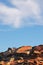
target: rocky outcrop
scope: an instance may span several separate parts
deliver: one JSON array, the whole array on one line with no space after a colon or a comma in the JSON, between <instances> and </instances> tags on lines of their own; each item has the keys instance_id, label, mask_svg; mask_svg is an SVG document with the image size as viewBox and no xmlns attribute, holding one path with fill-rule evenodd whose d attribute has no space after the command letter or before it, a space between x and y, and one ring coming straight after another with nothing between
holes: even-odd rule
<instances>
[{"instance_id":1,"label":"rocky outcrop","mask_svg":"<svg viewBox=\"0 0 43 65\"><path fill-rule=\"evenodd\" d=\"M31 49L33 48L30 46L23 46L19 48L18 48L16 52L19 53L24 53L29 54Z\"/></svg>"},{"instance_id":2,"label":"rocky outcrop","mask_svg":"<svg viewBox=\"0 0 43 65\"><path fill-rule=\"evenodd\" d=\"M43 65L43 45L39 45L37 46L32 47L30 46L24 46L17 48L8 48L8 50L4 52L1 52L0 55L0 65Z\"/></svg>"}]
</instances>

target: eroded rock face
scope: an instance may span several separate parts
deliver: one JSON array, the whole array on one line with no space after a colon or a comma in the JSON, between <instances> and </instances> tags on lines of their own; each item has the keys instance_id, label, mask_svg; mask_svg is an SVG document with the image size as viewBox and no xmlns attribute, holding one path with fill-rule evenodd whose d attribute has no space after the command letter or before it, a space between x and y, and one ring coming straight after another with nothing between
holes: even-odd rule
<instances>
[{"instance_id":1,"label":"eroded rock face","mask_svg":"<svg viewBox=\"0 0 43 65\"><path fill-rule=\"evenodd\" d=\"M33 46L35 47L28 46L24 46L17 48L8 48L8 50L4 52L1 52L0 55L0 65L43 65L43 45L38 45L40 46Z\"/></svg>"},{"instance_id":2,"label":"eroded rock face","mask_svg":"<svg viewBox=\"0 0 43 65\"><path fill-rule=\"evenodd\" d=\"M32 48L31 46L23 46L19 48L18 48L16 52L19 53L24 53L28 54Z\"/></svg>"}]
</instances>

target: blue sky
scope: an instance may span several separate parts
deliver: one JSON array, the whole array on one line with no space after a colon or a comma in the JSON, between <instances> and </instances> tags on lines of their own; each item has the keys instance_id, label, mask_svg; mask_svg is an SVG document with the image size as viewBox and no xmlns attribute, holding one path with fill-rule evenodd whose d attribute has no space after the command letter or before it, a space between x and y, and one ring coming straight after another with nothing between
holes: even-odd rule
<instances>
[{"instance_id":1,"label":"blue sky","mask_svg":"<svg viewBox=\"0 0 43 65\"><path fill-rule=\"evenodd\" d=\"M43 44L43 0L39 1L41 0L0 0L0 51L4 51L9 47L18 47L26 45L36 46L35 45Z\"/></svg>"}]
</instances>

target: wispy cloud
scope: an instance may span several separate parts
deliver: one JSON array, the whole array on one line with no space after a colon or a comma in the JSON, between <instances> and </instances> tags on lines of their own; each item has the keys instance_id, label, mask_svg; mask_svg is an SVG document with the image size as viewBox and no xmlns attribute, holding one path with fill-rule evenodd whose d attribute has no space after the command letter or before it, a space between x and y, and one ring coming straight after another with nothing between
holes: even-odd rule
<instances>
[{"instance_id":1,"label":"wispy cloud","mask_svg":"<svg viewBox=\"0 0 43 65\"><path fill-rule=\"evenodd\" d=\"M40 14L41 12L40 5L37 1L33 0L9 0L9 1L13 6L16 6L16 8L14 7L13 8L9 7L2 3L0 3L0 23L2 20L2 24L7 25L14 26L12 27L18 28L24 26L25 26L29 25L27 26L32 25L40 25L38 24L42 25L43 22L41 22L41 18ZM33 20L34 20L34 21L33 22Z\"/></svg>"}]
</instances>

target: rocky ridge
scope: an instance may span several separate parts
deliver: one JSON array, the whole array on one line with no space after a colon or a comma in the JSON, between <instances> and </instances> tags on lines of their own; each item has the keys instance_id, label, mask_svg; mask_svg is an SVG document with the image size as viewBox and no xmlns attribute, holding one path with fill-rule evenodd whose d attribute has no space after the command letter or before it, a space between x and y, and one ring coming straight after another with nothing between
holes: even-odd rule
<instances>
[{"instance_id":1,"label":"rocky ridge","mask_svg":"<svg viewBox=\"0 0 43 65\"><path fill-rule=\"evenodd\" d=\"M37 46L33 46L35 47L29 46L24 46L17 48L8 48L8 50L4 52L1 52L0 55L0 65L43 65L43 45L39 45Z\"/></svg>"}]
</instances>

